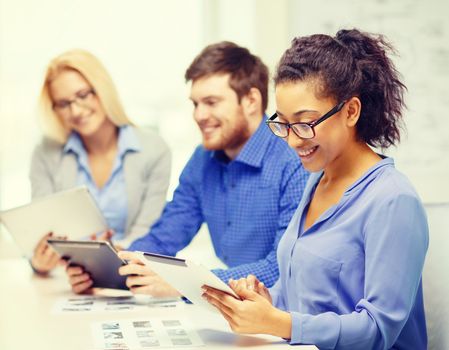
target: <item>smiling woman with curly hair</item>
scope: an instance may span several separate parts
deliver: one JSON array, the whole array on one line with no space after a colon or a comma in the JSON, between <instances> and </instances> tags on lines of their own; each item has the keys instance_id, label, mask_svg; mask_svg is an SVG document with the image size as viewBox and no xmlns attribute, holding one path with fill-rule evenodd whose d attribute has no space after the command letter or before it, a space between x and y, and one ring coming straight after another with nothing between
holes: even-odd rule
<instances>
[{"instance_id":1,"label":"smiling woman with curly hair","mask_svg":"<svg viewBox=\"0 0 449 350\"><path fill-rule=\"evenodd\" d=\"M317 35L296 38L280 60L275 77L277 112L266 122L274 134L285 139L297 153L306 169L312 172L298 208L279 244L277 254L281 278L269 290L253 276L229 283L242 301L205 286L204 297L221 311L234 331L241 333L266 333L289 339L290 344L315 344L321 349L426 349L427 343L421 276L428 243L427 219L419 197L405 176L396 170L392 159L374 151L371 146L385 148L399 141L405 87L387 54L391 47L383 37L354 30L340 30L335 36Z\"/></svg>"}]
</instances>

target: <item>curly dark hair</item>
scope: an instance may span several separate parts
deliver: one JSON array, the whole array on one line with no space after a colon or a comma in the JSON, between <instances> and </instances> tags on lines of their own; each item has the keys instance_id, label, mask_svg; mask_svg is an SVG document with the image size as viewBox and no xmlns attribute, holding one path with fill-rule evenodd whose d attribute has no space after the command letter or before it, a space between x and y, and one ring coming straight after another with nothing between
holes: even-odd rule
<instances>
[{"instance_id":1,"label":"curly dark hair","mask_svg":"<svg viewBox=\"0 0 449 350\"><path fill-rule=\"evenodd\" d=\"M248 49L228 41L225 41L209 45L202 50L200 54L196 57L186 71L185 76L186 82L196 80L213 74L230 73L229 85L236 93L240 102L242 97L248 93L252 87L256 88L260 91L262 98L262 108L265 112L268 102L268 92L269 72L267 67L258 56L253 55Z\"/></svg>"},{"instance_id":2,"label":"curly dark hair","mask_svg":"<svg viewBox=\"0 0 449 350\"><path fill-rule=\"evenodd\" d=\"M276 85L286 82L290 82L310 80L316 83L316 95L323 98L332 97L339 102L355 96L360 98L362 106L360 118L356 126L358 139L374 147L386 148L400 142L400 130L403 126L402 121L402 112L405 106L404 98L405 86L400 80L400 76L393 63L387 54L395 52L394 48L383 36L363 32L356 29L338 31L335 37L320 34L294 38L291 46L283 55L278 65L274 80Z\"/></svg>"}]
</instances>

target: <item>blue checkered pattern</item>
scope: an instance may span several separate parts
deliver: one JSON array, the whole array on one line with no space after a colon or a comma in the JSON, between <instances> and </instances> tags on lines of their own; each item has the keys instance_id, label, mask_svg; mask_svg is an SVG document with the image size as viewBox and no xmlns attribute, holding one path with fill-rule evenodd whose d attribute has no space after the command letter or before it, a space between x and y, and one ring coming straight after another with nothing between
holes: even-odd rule
<instances>
[{"instance_id":1,"label":"blue checkered pattern","mask_svg":"<svg viewBox=\"0 0 449 350\"><path fill-rule=\"evenodd\" d=\"M277 246L299 202L309 174L303 168L299 158L284 141L273 135L262 122L234 161L227 162L223 152L206 151L202 146L198 147L182 172L179 185L176 190L172 201L167 204L159 221L155 223L147 235L133 242L128 250L137 250L169 255L173 255L189 244L203 223L207 223L216 255L230 268L213 272L226 282L229 278L245 277L250 273L255 275L268 286L272 286L279 276L276 254Z\"/></svg>"}]
</instances>

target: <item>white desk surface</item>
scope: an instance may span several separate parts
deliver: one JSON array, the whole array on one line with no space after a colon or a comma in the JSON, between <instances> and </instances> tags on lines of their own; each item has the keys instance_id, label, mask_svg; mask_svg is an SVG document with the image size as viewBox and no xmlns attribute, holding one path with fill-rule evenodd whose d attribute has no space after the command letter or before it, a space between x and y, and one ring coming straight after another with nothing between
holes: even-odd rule
<instances>
[{"instance_id":1,"label":"white desk surface","mask_svg":"<svg viewBox=\"0 0 449 350\"><path fill-rule=\"evenodd\" d=\"M91 323L101 321L149 317L148 312L142 313L133 311L132 314L124 312L61 314L53 314L51 311L57 298L72 296L65 275L62 271L56 272L54 277L45 278L34 275L25 259L13 259L0 259L0 274L1 278L0 299L0 349L5 350L25 349L46 350L58 349L73 350L93 349L93 341L91 333ZM204 343L206 347L186 348L175 347L177 349L222 349L245 348L278 349L290 347L284 340L275 337L259 335L255 336L233 334L224 320L219 316L192 305L187 305L183 308L155 308L150 310L153 316L172 313L174 317L186 316L192 321ZM316 346L295 346L295 349L316 349Z\"/></svg>"}]
</instances>

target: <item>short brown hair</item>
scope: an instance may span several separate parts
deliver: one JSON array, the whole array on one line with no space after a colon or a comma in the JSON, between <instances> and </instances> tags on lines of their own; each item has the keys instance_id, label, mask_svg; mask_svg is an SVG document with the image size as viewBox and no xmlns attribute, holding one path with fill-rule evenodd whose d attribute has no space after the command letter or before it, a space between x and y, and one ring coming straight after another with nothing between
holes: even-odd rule
<instances>
[{"instance_id":1,"label":"short brown hair","mask_svg":"<svg viewBox=\"0 0 449 350\"><path fill-rule=\"evenodd\" d=\"M260 58L254 55L247 49L231 42L225 41L206 46L202 51L192 62L186 71L185 76L186 82L196 80L210 75L223 73L224 74L230 74L229 85L236 93L240 102L242 97L249 93L251 88L256 88L260 91L262 98L262 107L265 112L268 102L268 86L269 72L267 66L262 62Z\"/></svg>"}]
</instances>

